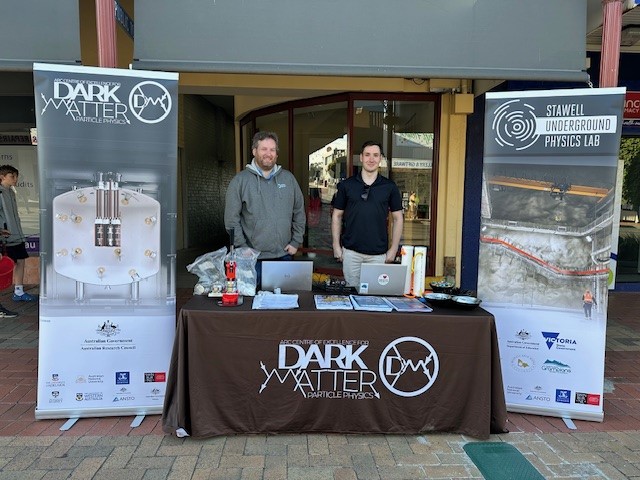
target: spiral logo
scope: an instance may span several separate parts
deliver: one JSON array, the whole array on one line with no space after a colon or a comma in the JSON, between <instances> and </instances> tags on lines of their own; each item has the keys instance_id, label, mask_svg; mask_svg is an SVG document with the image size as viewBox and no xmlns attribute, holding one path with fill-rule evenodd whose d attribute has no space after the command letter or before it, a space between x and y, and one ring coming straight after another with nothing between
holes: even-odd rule
<instances>
[{"instance_id":1,"label":"spiral logo","mask_svg":"<svg viewBox=\"0 0 640 480\"><path fill-rule=\"evenodd\" d=\"M513 147L517 150L525 150L534 144L538 139L540 135L535 133L536 128L536 117L534 113L534 108L530 105L520 103L520 99L514 99L503 104L495 110L492 128L495 133L495 140L501 146L506 146Z\"/></svg>"}]
</instances>

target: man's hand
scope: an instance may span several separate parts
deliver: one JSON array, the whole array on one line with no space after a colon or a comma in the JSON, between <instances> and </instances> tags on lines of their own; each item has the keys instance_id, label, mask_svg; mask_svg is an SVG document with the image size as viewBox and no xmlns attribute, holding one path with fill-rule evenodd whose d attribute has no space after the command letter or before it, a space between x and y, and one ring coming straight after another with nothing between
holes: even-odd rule
<instances>
[{"instance_id":1,"label":"man's hand","mask_svg":"<svg viewBox=\"0 0 640 480\"><path fill-rule=\"evenodd\" d=\"M292 246L293 245L288 244L284 249L287 254L292 255L292 256L296 254L298 250L297 248Z\"/></svg>"},{"instance_id":2,"label":"man's hand","mask_svg":"<svg viewBox=\"0 0 640 480\"><path fill-rule=\"evenodd\" d=\"M391 249L389 249L386 253L386 257L385 262L388 263L392 263L395 261L397 250Z\"/></svg>"},{"instance_id":3,"label":"man's hand","mask_svg":"<svg viewBox=\"0 0 640 480\"><path fill-rule=\"evenodd\" d=\"M335 260L342 262L343 258L343 249L342 247L338 245L334 245L333 249L334 255Z\"/></svg>"}]
</instances>

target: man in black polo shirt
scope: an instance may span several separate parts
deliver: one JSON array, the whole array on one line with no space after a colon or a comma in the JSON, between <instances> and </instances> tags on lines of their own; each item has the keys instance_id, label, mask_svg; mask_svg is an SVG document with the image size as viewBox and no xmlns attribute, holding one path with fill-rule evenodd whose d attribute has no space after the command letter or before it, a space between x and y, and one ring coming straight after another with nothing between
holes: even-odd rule
<instances>
[{"instance_id":1,"label":"man in black polo shirt","mask_svg":"<svg viewBox=\"0 0 640 480\"><path fill-rule=\"evenodd\" d=\"M381 144L372 141L368 141L363 144L360 156L362 171L338 184L337 192L333 200L332 234L334 257L343 263L343 274L348 285L357 286L360 281L361 263L392 263L397 255L403 228L403 219L401 194L394 182L378 173L383 154ZM391 244L389 246L387 219L390 211L393 222Z\"/></svg>"}]
</instances>

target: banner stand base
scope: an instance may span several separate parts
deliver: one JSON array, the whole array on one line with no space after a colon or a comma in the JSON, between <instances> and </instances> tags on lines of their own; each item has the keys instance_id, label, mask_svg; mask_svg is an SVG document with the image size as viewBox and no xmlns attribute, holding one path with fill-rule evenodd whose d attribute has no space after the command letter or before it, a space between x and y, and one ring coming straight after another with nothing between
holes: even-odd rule
<instances>
[{"instance_id":1,"label":"banner stand base","mask_svg":"<svg viewBox=\"0 0 640 480\"><path fill-rule=\"evenodd\" d=\"M137 415L134 419L130 425L131 428L135 428L140 426L143 421L145 417L145 415Z\"/></svg>"},{"instance_id":2,"label":"banner stand base","mask_svg":"<svg viewBox=\"0 0 640 480\"><path fill-rule=\"evenodd\" d=\"M568 428L572 430L577 430L577 428L571 418L565 417L562 418L562 419L567 427Z\"/></svg>"},{"instance_id":3,"label":"banner stand base","mask_svg":"<svg viewBox=\"0 0 640 480\"><path fill-rule=\"evenodd\" d=\"M71 418L66 421L59 429L59 430L63 431L67 431L72 428L75 423L79 420L79 417L75 417L77 418Z\"/></svg>"}]
</instances>

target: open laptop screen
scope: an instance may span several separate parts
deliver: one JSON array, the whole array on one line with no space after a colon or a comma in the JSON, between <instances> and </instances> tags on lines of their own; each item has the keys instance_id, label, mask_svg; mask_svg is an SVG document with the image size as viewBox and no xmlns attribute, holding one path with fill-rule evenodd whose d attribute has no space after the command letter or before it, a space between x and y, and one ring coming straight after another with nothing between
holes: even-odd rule
<instances>
[{"instance_id":1,"label":"open laptop screen","mask_svg":"<svg viewBox=\"0 0 640 480\"><path fill-rule=\"evenodd\" d=\"M272 291L276 288L280 288L283 293L291 291L311 291L312 287L313 261L268 261L266 260L262 262L262 270L261 289L267 291Z\"/></svg>"},{"instance_id":2,"label":"open laptop screen","mask_svg":"<svg viewBox=\"0 0 640 480\"><path fill-rule=\"evenodd\" d=\"M399 296L404 294L406 275L408 265L394 264L386 264L363 263L361 266L361 272L359 289L359 293L363 295Z\"/></svg>"}]
</instances>

